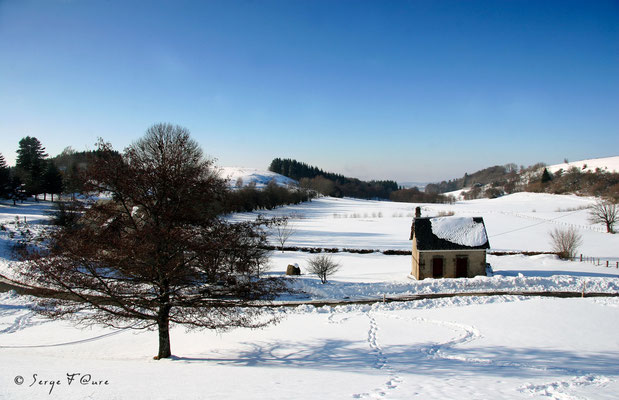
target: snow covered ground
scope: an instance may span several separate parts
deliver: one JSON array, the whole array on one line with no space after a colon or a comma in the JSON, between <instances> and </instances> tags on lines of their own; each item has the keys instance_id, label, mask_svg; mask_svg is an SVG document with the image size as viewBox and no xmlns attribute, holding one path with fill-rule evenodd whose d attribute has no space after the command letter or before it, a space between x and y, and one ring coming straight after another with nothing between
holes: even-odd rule
<instances>
[{"instance_id":1,"label":"snow covered ground","mask_svg":"<svg viewBox=\"0 0 619 400\"><path fill-rule=\"evenodd\" d=\"M574 167L584 172L594 171L599 168L601 170L607 172L619 172L619 155L614 157L611 157L590 159L558 164L548 166L547 168L549 172L553 173L561 169L566 171L573 167Z\"/></svg>"},{"instance_id":2,"label":"snow covered ground","mask_svg":"<svg viewBox=\"0 0 619 400\"><path fill-rule=\"evenodd\" d=\"M172 360L152 361L157 347L157 333L94 327L81 329L62 321L44 321L29 310L30 297L0 292L0 398L115 399L244 399L248 398L299 399L387 398L400 399L615 399L619 390L619 298L583 298L570 299L514 296L466 296L403 302L316 307L308 305L275 308L273 312L283 316L281 323L259 330L236 329L230 332L190 331L175 326L172 331ZM520 255L488 256L496 275L471 279L427 279L419 282L409 278L410 256L340 253L332 255L343 267L324 285L308 274L289 279L311 299L374 298L424 293L475 292L487 290L588 291L619 293L619 269L585 263L562 261L548 254L530 257ZM448 205L421 205L426 217L450 211L461 217L483 216L492 250L549 251L548 231L556 227L575 226L583 236L583 254L619 261L619 235L604 234L601 226L590 226L585 208L595 200L573 196L521 193L492 200L477 200ZM347 248L410 249L409 232L415 204L325 198L272 211L268 215L289 215L296 231L286 245ZM14 207L0 204L0 222L9 228L0 232L0 273L10 271L10 244L27 229L37 231L36 223L46 219L47 205L28 203ZM300 252L273 252L270 273L281 275L289 263L298 263L304 273L309 254ZM18 227L10 223L25 216L31 225ZM256 214L243 214L233 218L254 218Z\"/></svg>"},{"instance_id":3,"label":"snow covered ground","mask_svg":"<svg viewBox=\"0 0 619 400\"><path fill-rule=\"evenodd\" d=\"M220 176L228 181L228 185L233 188L237 186L237 183L242 183L243 187L251 184L255 184L257 188L265 188L271 181L275 181L279 186L298 186L298 182L285 176L269 171L251 168L233 167L222 167L220 170Z\"/></svg>"}]
</instances>

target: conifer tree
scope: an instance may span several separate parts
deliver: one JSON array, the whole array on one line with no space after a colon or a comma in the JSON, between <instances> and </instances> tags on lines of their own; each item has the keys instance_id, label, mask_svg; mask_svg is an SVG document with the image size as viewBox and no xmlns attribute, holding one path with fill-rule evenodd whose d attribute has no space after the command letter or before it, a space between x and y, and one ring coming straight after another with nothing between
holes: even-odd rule
<instances>
[{"instance_id":1,"label":"conifer tree","mask_svg":"<svg viewBox=\"0 0 619 400\"><path fill-rule=\"evenodd\" d=\"M43 176L43 184L44 200L46 200L46 194L49 193L51 194L51 201L54 202L54 194L58 194L62 193L63 183L63 178L59 170L53 162L49 161L47 164L47 167Z\"/></svg>"},{"instance_id":2,"label":"conifer tree","mask_svg":"<svg viewBox=\"0 0 619 400\"><path fill-rule=\"evenodd\" d=\"M28 136L20 140L17 152L16 169L18 175L26 185L25 189L28 195L37 195L43 190L43 175L45 171L45 159L47 156L45 149L37 138Z\"/></svg>"},{"instance_id":3,"label":"conifer tree","mask_svg":"<svg viewBox=\"0 0 619 400\"><path fill-rule=\"evenodd\" d=\"M541 183L546 183L551 181L552 179L551 175L550 174L546 168L544 168L541 179Z\"/></svg>"},{"instance_id":4,"label":"conifer tree","mask_svg":"<svg viewBox=\"0 0 619 400\"><path fill-rule=\"evenodd\" d=\"M4 155L0 154L0 197L7 197L9 192L10 184L10 176L9 169L3 156Z\"/></svg>"}]
</instances>

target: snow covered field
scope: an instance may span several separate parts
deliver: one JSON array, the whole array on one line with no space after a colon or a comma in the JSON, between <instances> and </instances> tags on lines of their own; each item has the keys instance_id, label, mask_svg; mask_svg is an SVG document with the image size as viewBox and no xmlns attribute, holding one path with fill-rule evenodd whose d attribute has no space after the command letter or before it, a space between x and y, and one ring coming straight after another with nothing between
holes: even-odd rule
<instances>
[{"instance_id":1,"label":"snow covered field","mask_svg":"<svg viewBox=\"0 0 619 400\"><path fill-rule=\"evenodd\" d=\"M547 168L550 173L554 173L560 169L566 171L574 167L584 172L594 171L597 169L607 172L619 172L619 156L614 157L597 158L552 165L548 166Z\"/></svg>"},{"instance_id":2,"label":"snow covered field","mask_svg":"<svg viewBox=\"0 0 619 400\"><path fill-rule=\"evenodd\" d=\"M95 328L80 329L62 321L44 321L30 311L31 298L10 293L0 293L0 399L56 398L63 399L202 399L206 398L343 399L359 398L430 399L615 399L619 390L619 298L568 299L514 296L471 296L366 305L280 307L273 311L283 317L279 324L260 330L239 329L221 334L208 331L186 332L182 326L172 329L172 360L153 361L157 345L157 333ZM325 286L309 275L289 279L307 293L294 299L380 298L383 294L391 296L425 293L472 292L486 290L577 291L581 290L619 293L619 269L585 263L561 261L550 255L528 256L488 256L496 276L471 279L449 279L416 281L409 278L410 256L340 253L333 254L342 267ZM492 200L477 200L448 205L421 205L425 217L451 211L462 217L483 216L492 250L549 251L548 232L555 227L575 226L583 236L582 254L619 261L619 235L604 234L601 226L590 226L584 208L595 200L573 196L521 193ZM409 232L415 204L325 198L272 211L268 215L289 215L296 231L286 245L333 248L410 249ZM46 219L46 205L28 203L17 207L0 205L0 223L26 216L31 225ZM281 274L289 263L298 263L304 273L309 254L300 252L273 252L270 273ZM0 273L9 271L11 239L6 231L0 231ZM67 374L80 374L69 384ZM248 213L233 218L254 218Z\"/></svg>"}]
</instances>

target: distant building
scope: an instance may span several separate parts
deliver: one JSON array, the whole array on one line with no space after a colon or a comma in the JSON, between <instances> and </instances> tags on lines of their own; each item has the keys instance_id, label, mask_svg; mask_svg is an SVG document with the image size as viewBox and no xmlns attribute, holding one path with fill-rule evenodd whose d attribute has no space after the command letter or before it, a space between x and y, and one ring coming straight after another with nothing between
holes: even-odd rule
<instances>
[{"instance_id":1,"label":"distant building","mask_svg":"<svg viewBox=\"0 0 619 400\"><path fill-rule=\"evenodd\" d=\"M457 217L451 216L443 217L421 218L419 206L411 228L412 252L412 274L416 279L435 278L449 278L472 277L480 275L486 275L486 250L490 247L483 219L479 217Z\"/></svg>"}]
</instances>

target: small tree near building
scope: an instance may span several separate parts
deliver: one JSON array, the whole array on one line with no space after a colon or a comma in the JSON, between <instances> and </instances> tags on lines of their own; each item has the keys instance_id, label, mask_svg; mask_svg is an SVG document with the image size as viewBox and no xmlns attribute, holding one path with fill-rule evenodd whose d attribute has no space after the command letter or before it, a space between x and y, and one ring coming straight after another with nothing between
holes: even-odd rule
<instances>
[{"instance_id":1,"label":"small tree near building","mask_svg":"<svg viewBox=\"0 0 619 400\"><path fill-rule=\"evenodd\" d=\"M577 254L577 250L582 244L582 237L575 228L571 227L564 230L557 228L550 232L551 242L553 251L562 259L573 259Z\"/></svg>"},{"instance_id":2,"label":"small tree near building","mask_svg":"<svg viewBox=\"0 0 619 400\"><path fill-rule=\"evenodd\" d=\"M330 255L318 255L308 260L308 272L317 275L320 279L322 284L328 283L327 282L328 277L332 275L340 269L340 264L334 261Z\"/></svg>"}]
</instances>

